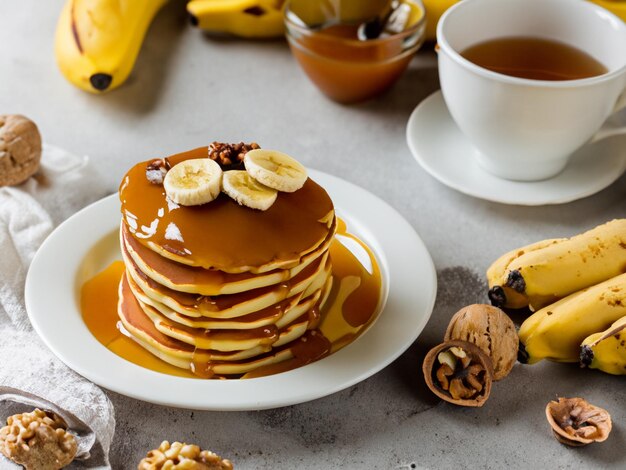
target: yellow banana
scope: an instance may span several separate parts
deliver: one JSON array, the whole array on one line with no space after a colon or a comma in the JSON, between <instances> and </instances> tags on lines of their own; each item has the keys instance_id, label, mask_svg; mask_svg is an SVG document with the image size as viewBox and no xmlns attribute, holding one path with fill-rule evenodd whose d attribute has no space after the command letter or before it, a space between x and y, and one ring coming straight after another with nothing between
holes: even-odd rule
<instances>
[{"instance_id":1,"label":"yellow banana","mask_svg":"<svg viewBox=\"0 0 626 470\"><path fill-rule=\"evenodd\" d=\"M584 340L581 347L580 358L581 366L601 370L608 373L616 375L626 375L626 315L615 322L605 331L591 335Z\"/></svg>"},{"instance_id":2,"label":"yellow banana","mask_svg":"<svg viewBox=\"0 0 626 470\"><path fill-rule=\"evenodd\" d=\"M427 13L426 40L436 40L436 28L439 19L448 8L460 0L422 0ZM599 5L612 12L626 22L626 2L617 0L588 0Z\"/></svg>"},{"instance_id":3,"label":"yellow banana","mask_svg":"<svg viewBox=\"0 0 626 470\"><path fill-rule=\"evenodd\" d=\"M614 14L619 17L626 22L626 2L619 0L588 0L593 3L597 4L610 11Z\"/></svg>"},{"instance_id":4,"label":"yellow banana","mask_svg":"<svg viewBox=\"0 0 626 470\"><path fill-rule=\"evenodd\" d=\"M528 298L509 287L501 285L501 281L506 275L508 266L515 260L524 254L541 249L560 242L566 239L550 239L534 243L511 251L503 255L490 266L487 271L487 278L490 289L488 294L493 306L515 309L523 308L528 306Z\"/></svg>"},{"instance_id":5,"label":"yellow banana","mask_svg":"<svg viewBox=\"0 0 626 470\"><path fill-rule=\"evenodd\" d=\"M192 0L187 5L187 10L192 24L206 31L231 34L246 38L261 38L282 37L284 33L283 12L284 0Z\"/></svg>"},{"instance_id":6,"label":"yellow banana","mask_svg":"<svg viewBox=\"0 0 626 470\"><path fill-rule=\"evenodd\" d=\"M131 72L146 32L153 18L167 0L66 0L58 22L55 39L55 53L58 65L63 75L73 84L84 90L95 93L111 90L123 83Z\"/></svg>"},{"instance_id":7,"label":"yellow banana","mask_svg":"<svg viewBox=\"0 0 626 470\"><path fill-rule=\"evenodd\" d=\"M537 310L576 291L597 284L620 274L626 270L626 219L616 219L577 236L550 243L544 247L526 252L510 261L499 277L494 275L489 280L491 289L507 287L526 297L531 310ZM496 264L502 264L499 259ZM494 268L493 273L499 272Z\"/></svg>"},{"instance_id":8,"label":"yellow banana","mask_svg":"<svg viewBox=\"0 0 626 470\"><path fill-rule=\"evenodd\" d=\"M605 329L614 322L626 315L626 274L622 274L609 280L570 295L534 313L521 326L519 332L520 340L527 355L527 363L533 363L543 359L549 359L560 362L578 362L580 354L580 345L591 334Z\"/></svg>"},{"instance_id":9,"label":"yellow banana","mask_svg":"<svg viewBox=\"0 0 626 470\"><path fill-rule=\"evenodd\" d=\"M426 27L426 40L436 40L436 31L438 20L445 12L450 7L459 1L457 0L422 0L426 11L427 22Z\"/></svg>"}]
</instances>

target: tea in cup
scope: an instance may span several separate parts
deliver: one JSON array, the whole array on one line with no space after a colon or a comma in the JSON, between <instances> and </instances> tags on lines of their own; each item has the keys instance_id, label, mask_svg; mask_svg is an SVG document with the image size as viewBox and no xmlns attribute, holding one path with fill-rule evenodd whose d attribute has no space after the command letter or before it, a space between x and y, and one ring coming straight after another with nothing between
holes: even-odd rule
<instances>
[{"instance_id":1,"label":"tea in cup","mask_svg":"<svg viewBox=\"0 0 626 470\"><path fill-rule=\"evenodd\" d=\"M510 180L532 181L550 178L564 170L572 153L594 138L608 117L626 104L626 23L599 6L580 0L464 0L448 10L438 23L439 71L442 92L447 106L456 124L476 148L478 163L492 174Z\"/></svg>"}]
</instances>

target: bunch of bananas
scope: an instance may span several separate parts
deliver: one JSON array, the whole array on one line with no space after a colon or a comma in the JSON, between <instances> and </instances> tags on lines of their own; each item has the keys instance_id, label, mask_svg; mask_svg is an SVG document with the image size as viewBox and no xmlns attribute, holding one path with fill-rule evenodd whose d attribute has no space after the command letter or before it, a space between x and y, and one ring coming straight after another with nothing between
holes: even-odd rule
<instances>
[{"instance_id":1,"label":"bunch of bananas","mask_svg":"<svg viewBox=\"0 0 626 470\"><path fill-rule=\"evenodd\" d=\"M58 65L62 73L71 83L84 90L94 93L100 93L114 89L125 81L132 70L145 35L152 21L167 0L67 0L59 18L55 40L55 53ZM187 6L191 23L207 31L225 33L248 38L280 37L284 34L282 14L283 0L191 0Z\"/></svg>"},{"instance_id":2,"label":"bunch of bananas","mask_svg":"<svg viewBox=\"0 0 626 470\"><path fill-rule=\"evenodd\" d=\"M518 333L529 364L545 359L561 362L581 362L582 366L599 369L612 374L626 374L626 219L617 219L569 239L554 239L542 241L505 254L491 265L487 273L492 303L507 308L529 307L534 313L524 321Z\"/></svg>"},{"instance_id":3,"label":"bunch of bananas","mask_svg":"<svg viewBox=\"0 0 626 470\"><path fill-rule=\"evenodd\" d=\"M60 70L69 81L80 88L93 93L101 93L115 88L123 83L131 72L146 33L152 21L167 0L67 0L58 22L55 41L55 53ZM283 14L284 0L190 0L187 9L192 24L206 31L229 34L246 38L265 38L280 37L284 35ZM458 0L423 0L427 17L426 40L436 39L436 25L441 15ZM623 2L611 0L590 0L612 11L626 21L626 7Z\"/></svg>"},{"instance_id":4,"label":"bunch of bananas","mask_svg":"<svg viewBox=\"0 0 626 470\"><path fill-rule=\"evenodd\" d=\"M246 38L267 38L280 37L284 36L283 7L286 0L192 0L186 5L190 18L191 24L209 32L224 33Z\"/></svg>"}]
</instances>

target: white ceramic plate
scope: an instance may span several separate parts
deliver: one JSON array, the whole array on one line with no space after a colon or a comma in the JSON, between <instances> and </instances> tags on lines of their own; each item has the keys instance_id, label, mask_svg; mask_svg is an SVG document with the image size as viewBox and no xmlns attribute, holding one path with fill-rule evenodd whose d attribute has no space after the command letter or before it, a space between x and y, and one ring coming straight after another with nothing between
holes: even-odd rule
<instances>
[{"instance_id":1,"label":"white ceramic plate","mask_svg":"<svg viewBox=\"0 0 626 470\"><path fill-rule=\"evenodd\" d=\"M419 104L410 117L407 127L407 142L414 157L425 170L442 183L460 192L479 198L500 203L533 206L566 203L592 195L607 187L619 178L626 169L626 136L607 138L593 144L588 144L575 153L565 170L551 179L535 182L518 182L498 178L480 167L473 157L478 151L467 139L454 122L447 108L441 92L437 91Z\"/></svg>"},{"instance_id":2,"label":"white ceramic plate","mask_svg":"<svg viewBox=\"0 0 626 470\"><path fill-rule=\"evenodd\" d=\"M335 177L311 170L309 174L329 192L340 215L351 230L371 247L378 259L384 279L383 310L370 328L351 344L331 356L301 368L267 377L244 380L206 380L176 377L155 372L126 361L110 351L95 339L82 321L79 309L79 293L83 282L120 257L115 234L120 220L118 197L114 195L97 202L74 215L56 229L44 243L34 258L26 280L26 305L33 326L50 349L71 368L88 379L106 388L131 397L164 405L207 410L258 410L295 404L322 397L346 388L367 378L387 366L414 342L428 321L434 304L436 292L436 273L428 251L411 226L390 206L361 188Z\"/></svg>"}]
</instances>

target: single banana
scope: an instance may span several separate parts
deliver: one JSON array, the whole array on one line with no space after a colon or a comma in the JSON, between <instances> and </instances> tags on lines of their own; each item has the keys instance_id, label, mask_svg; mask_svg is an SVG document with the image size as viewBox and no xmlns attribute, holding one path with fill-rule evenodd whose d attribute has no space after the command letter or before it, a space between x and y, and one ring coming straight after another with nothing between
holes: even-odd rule
<instances>
[{"instance_id":1,"label":"single banana","mask_svg":"<svg viewBox=\"0 0 626 470\"><path fill-rule=\"evenodd\" d=\"M493 306L515 309L523 308L528 306L528 298L509 287L499 285L506 272L509 265L515 260L526 253L547 247L554 244L566 240L564 239L551 239L545 240L513 250L503 255L490 266L487 271L487 278L490 289L488 295Z\"/></svg>"},{"instance_id":2,"label":"single banana","mask_svg":"<svg viewBox=\"0 0 626 470\"><path fill-rule=\"evenodd\" d=\"M626 315L615 322L606 330L602 332L593 334L586 338L582 344L580 354L580 362L582 367L587 367L604 371L604 372L616 375L626 375Z\"/></svg>"},{"instance_id":3,"label":"single banana","mask_svg":"<svg viewBox=\"0 0 626 470\"><path fill-rule=\"evenodd\" d=\"M227 33L246 38L261 38L282 37L284 33L283 10L284 0L192 0L186 5L190 18L191 24L209 32Z\"/></svg>"},{"instance_id":4,"label":"single banana","mask_svg":"<svg viewBox=\"0 0 626 470\"><path fill-rule=\"evenodd\" d=\"M523 322L518 333L527 356L527 363L535 363L542 359L549 359L560 362L578 362L580 353L580 345L589 335L605 329L614 322L626 315L626 274L622 274L606 281L570 295L551 305L547 306L536 312Z\"/></svg>"},{"instance_id":5,"label":"single banana","mask_svg":"<svg viewBox=\"0 0 626 470\"><path fill-rule=\"evenodd\" d=\"M626 270L626 219L616 219L570 239L551 241L546 246L530 251L526 251L520 256L514 258L499 275L490 277L490 286L492 290L496 287L508 288L527 298L531 310L537 310L581 289L597 284L620 274ZM494 268L494 273L501 272Z\"/></svg>"},{"instance_id":6,"label":"single banana","mask_svg":"<svg viewBox=\"0 0 626 470\"><path fill-rule=\"evenodd\" d=\"M261 184L250 176L246 171L238 170L232 170L224 173L222 185L223 185L223 192L233 199L239 204L254 209L264 211L270 208L277 198L277 191Z\"/></svg>"},{"instance_id":7,"label":"single banana","mask_svg":"<svg viewBox=\"0 0 626 470\"><path fill-rule=\"evenodd\" d=\"M192 159L183 161L175 165L166 173L163 184L167 197L176 203L185 206L191 206L204 204L212 201L221 193L222 171L218 163L213 160L206 158Z\"/></svg>"},{"instance_id":8,"label":"single banana","mask_svg":"<svg viewBox=\"0 0 626 470\"><path fill-rule=\"evenodd\" d=\"M295 159L286 154L274 150L260 149L257 149L247 152L244 158L244 164L247 172L255 179L265 186L284 192L294 192L301 188L307 180L307 172L305 167Z\"/></svg>"},{"instance_id":9,"label":"single banana","mask_svg":"<svg viewBox=\"0 0 626 470\"><path fill-rule=\"evenodd\" d=\"M427 20L426 25L426 40L436 40L436 32L437 24L440 18L445 12L449 8L459 1L457 0L423 0L424 7L426 11L426 16Z\"/></svg>"},{"instance_id":10,"label":"single banana","mask_svg":"<svg viewBox=\"0 0 626 470\"><path fill-rule=\"evenodd\" d=\"M55 40L55 53L58 65L63 75L73 84L86 91L98 93L114 89L126 80L132 69L147 30L153 18L167 0L67 0L62 10L57 26Z\"/></svg>"},{"instance_id":11,"label":"single banana","mask_svg":"<svg viewBox=\"0 0 626 470\"><path fill-rule=\"evenodd\" d=\"M619 0L588 0L597 4L602 7L611 12L620 18L626 23L626 2Z\"/></svg>"}]
</instances>

